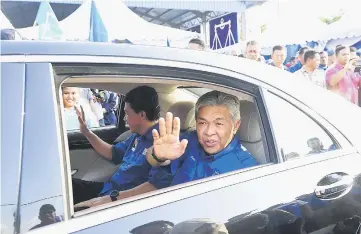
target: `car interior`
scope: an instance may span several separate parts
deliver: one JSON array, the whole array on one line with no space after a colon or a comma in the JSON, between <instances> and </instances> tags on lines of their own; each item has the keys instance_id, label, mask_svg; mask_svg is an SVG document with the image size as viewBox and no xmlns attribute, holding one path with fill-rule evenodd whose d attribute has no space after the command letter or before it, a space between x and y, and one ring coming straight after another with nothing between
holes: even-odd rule
<instances>
[{"instance_id":1,"label":"car interior","mask_svg":"<svg viewBox=\"0 0 361 234\"><path fill-rule=\"evenodd\" d=\"M106 81L102 83L101 79L94 81L94 79L71 78L66 80L62 86L67 87L96 88L115 92L119 94L124 95L132 89L141 85L146 85L155 88L158 93L161 110L161 117L165 116L166 112L171 112L176 116L180 118L181 126L181 134L194 130L196 125L194 116L195 112L195 104L199 96L218 87L215 87L191 83L190 85L186 85L173 82L155 83L157 82L141 83L113 83ZM103 182L109 180L120 166L108 161L98 154L87 141L85 137L78 131L67 131L68 138L70 161L73 178L83 179L82 180ZM250 94L237 92L237 95L240 99L241 124L237 134L243 146L255 157L259 164L265 164L270 162L264 148L265 143L265 139L258 109L253 97ZM132 133L127 128L124 119L123 102L121 101L118 108L119 114L118 126L93 128L92 131L108 143L115 144L126 139ZM224 92L228 90L224 89L220 91Z\"/></svg>"}]
</instances>

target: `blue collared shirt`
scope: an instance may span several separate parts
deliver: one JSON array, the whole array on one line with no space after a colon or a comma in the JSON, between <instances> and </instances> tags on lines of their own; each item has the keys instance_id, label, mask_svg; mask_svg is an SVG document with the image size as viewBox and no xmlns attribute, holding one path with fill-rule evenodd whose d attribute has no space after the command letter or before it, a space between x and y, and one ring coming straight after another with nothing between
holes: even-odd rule
<instances>
[{"instance_id":1,"label":"blue collared shirt","mask_svg":"<svg viewBox=\"0 0 361 234\"><path fill-rule=\"evenodd\" d=\"M320 64L319 67L319 69L321 69L325 71L327 70L328 66L326 65Z\"/></svg>"},{"instance_id":2,"label":"blue collared shirt","mask_svg":"<svg viewBox=\"0 0 361 234\"><path fill-rule=\"evenodd\" d=\"M293 73L297 71L302 68L303 64L302 66L301 62L298 61L296 64L289 68L289 70L292 74Z\"/></svg>"},{"instance_id":3,"label":"blue collared shirt","mask_svg":"<svg viewBox=\"0 0 361 234\"><path fill-rule=\"evenodd\" d=\"M146 134L142 136L137 134L133 134L124 141L117 144L112 147L112 161L116 164L122 163L121 164L117 172L112 177L110 181L105 183L100 195L108 194L115 189L121 191L131 189L144 183L149 182L158 189L163 188L168 186L172 178L170 171L170 167L152 167L146 159L146 150L153 145L152 129L159 129L158 123L152 128L150 128Z\"/></svg>"},{"instance_id":4,"label":"blue collared shirt","mask_svg":"<svg viewBox=\"0 0 361 234\"><path fill-rule=\"evenodd\" d=\"M220 152L214 155L207 155L202 147L199 143L196 131L193 131L182 138L188 139L188 145L185 153L179 159L172 161L171 166L172 173L174 176L171 185L179 184L191 181L208 177L214 175L225 173L232 171L257 165L258 164L255 159L240 143L239 138L234 137L227 147Z\"/></svg>"}]
</instances>

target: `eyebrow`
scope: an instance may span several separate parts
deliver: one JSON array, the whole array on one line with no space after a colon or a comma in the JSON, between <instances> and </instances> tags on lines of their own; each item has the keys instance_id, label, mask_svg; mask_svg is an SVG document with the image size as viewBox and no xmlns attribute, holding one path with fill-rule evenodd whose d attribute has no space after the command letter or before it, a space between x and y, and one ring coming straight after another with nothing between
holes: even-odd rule
<instances>
[{"instance_id":1,"label":"eyebrow","mask_svg":"<svg viewBox=\"0 0 361 234\"><path fill-rule=\"evenodd\" d=\"M217 121L221 120L225 120L225 118L222 117L214 119ZM203 120L209 122L209 121L201 117L198 117L199 120Z\"/></svg>"}]
</instances>

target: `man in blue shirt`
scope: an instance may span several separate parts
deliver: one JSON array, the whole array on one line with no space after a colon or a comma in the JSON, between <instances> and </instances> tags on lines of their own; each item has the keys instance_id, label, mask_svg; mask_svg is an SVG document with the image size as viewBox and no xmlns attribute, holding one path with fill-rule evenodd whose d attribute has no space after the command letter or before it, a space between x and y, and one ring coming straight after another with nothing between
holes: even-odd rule
<instances>
[{"instance_id":1,"label":"man in blue shirt","mask_svg":"<svg viewBox=\"0 0 361 234\"><path fill-rule=\"evenodd\" d=\"M295 73L297 71L301 69L305 62L304 61L304 56L305 52L309 50L309 48L307 47L302 47L299 51L298 58L298 62L293 66L289 68L289 70L291 73Z\"/></svg>"},{"instance_id":2,"label":"man in blue shirt","mask_svg":"<svg viewBox=\"0 0 361 234\"><path fill-rule=\"evenodd\" d=\"M153 165L166 164L167 160L171 160L171 169L174 177L170 185L174 185L208 177L214 175L225 173L232 171L257 165L256 161L241 144L236 134L241 122L241 118L239 109L240 103L237 97L217 91L211 91L200 97L195 106L196 130L184 136L179 141L179 131L180 121L177 117L173 119L172 113L167 113L166 120L160 117L159 126L159 132L153 129L154 148L147 151L147 160Z\"/></svg>"},{"instance_id":3,"label":"man in blue shirt","mask_svg":"<svg viewBox=\"0 0 361 234\"><path fill-rule=\"evenodd\" d=\"M319 53L320 57L320 62L319 69L321 69L325 71L327 70L328 66L328 55L326 51L322 51Z\"/></svg>"},{"instance_id":4,"label":"man in blue shirt","mask_svg":"<svg viewBox=\"0 0 361 234\"><path fill-rule=\"evenodd\" d=\"M77 179L73 179L73 199L75 204L75 208L89 207L132 196L168 186L171 179L170 167L153 167L146 161L146 153L148 148L152 146L153 142L152 133L152 129L158 129L158 121L160 110L157 93L153 88L145 86L139 86L126 94L125 101L125 112L130 130L133 134L128 139L113 146L105 142L89 130L84 122L80 112L78 111L80 126L80 131L86 136L90 143L99 154L116 164L121 164L118 170L109 181L104 183L84 181ZM108 194L114 194L112 198Z\"/></svg>"}]
</instances>

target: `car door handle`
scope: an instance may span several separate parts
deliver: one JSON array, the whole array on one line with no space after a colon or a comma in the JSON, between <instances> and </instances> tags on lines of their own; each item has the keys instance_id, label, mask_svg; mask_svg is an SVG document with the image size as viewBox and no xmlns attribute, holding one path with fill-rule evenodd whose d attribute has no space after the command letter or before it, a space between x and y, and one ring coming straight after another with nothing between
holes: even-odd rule
<instances>
[{"instance_id":1,"label":"car door handle","mask_svg":"<svg viewBox=\"0 0 361 234\"><path fill-rule=\"evenodd\" d=\"M315 189L315 194L318 198L327 200L336 199L346 194L350 191L352 187L354 182L354 178L351 176L344 173L334 173L327 176L322 180L318 184ZM334 182L328 178L333 177ZM325 181L329 181L327 182L325 184Z\"/></svg>"}]
</instances>

